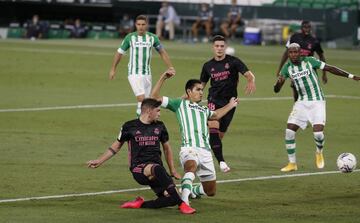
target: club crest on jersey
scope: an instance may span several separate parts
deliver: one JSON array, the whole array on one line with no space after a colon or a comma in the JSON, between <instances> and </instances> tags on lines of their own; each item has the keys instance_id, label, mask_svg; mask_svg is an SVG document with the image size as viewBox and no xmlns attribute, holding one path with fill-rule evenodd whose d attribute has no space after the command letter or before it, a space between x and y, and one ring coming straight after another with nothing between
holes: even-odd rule
<instances>
[{"instance_id":1,"label":"club crest on jersey","mask_svg":"<svg viewBox=\"0 0 360 223\"><path fill-rule=\"evenodd\" d=\"M141 133L138 129L135 134L137 135L141 134Z\"/></svg>"},{"instance_id":2,"label":"club crest on jersey","mask_svg":"<svg viewBox=\"0 0 360 223\"><path fill-rule=\"evenodd\" d=\"M225 65L225 69L229 69L230 67L229 63L226 63Z\"/></svg>"},{"instance_id":3,"label":"club crest on jersey","mask_svg":"<svg viewBox=\"0 0 360 223\"><path fill-rule=\"evenodd\" d=\"M158 128L155 128L154 130L154 134L159 135L160 131Z\"/></svg>"}]
</instances>

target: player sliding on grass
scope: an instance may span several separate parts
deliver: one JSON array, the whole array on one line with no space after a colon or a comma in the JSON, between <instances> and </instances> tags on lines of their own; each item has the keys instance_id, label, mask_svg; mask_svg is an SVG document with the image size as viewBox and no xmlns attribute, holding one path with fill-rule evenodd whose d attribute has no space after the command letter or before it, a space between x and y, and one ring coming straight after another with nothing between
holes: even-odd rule
<instances>
[{"instance_id":1,"label":"player sliding on grass","mask_svg":"<svg viewBox=\"0 0 360 223\"><path fill-rule=\"evenodd\" d=\"M203 94L203 87L200 80L192 79L186 83L185 90L187 97L186 99L181 98L175 99L160 96L160 90L166 79L170 78L173 75L166 72L163 73L153 89L152 93L152 97L162 101L162 106L176 113L177 120L180 126L181 136L182 141L180 153L180 160L185 173L182 179L182 200L188 203L188 199L191 192L193 196L203 195L214 196L216 192L216 176L209 140L209 134L207 124L207 120L218 120L238 104L238 98L232 97L226 106L212 112L208 107L202 106L198 104L202 100ZM201 184L193 187L193 181L195 177L195 172L200 179Z\"/></svg>"},{"instance_id":2,"label":"player sliding on grass","mask_svg":"<svg viewBox=\"0 0 360 223\"><path fill-rule=\"evenodd\" d=\"M286 79L290 78L294 85L299 96L293 107L292 111L289 116L287 123L287 128L285 134L285 141L289 162L281 171L286 172L297 170L295 151L296 147L295 138L296 131L300 128L305 129L308 121L312 125L314 138L316 146L316 167L322 169L324 166L323 148L324 144L324 133L323 133L326 120L325 98L322 90L320 86L318 76L314 69L320 69L324 71L327 71L336 75L349 78L358 81L360 77L354 75L333 66L324 63L313 57L300 57L300 45L296 43L293 43L288 46L288 54L289 60L281 69L279 78L274 86L275 93L278 93L283 85Z\"/></svg>"},{"instance_id":3,"label":"player sliding on grass","mask_svg":"<svg viewBox=\"0 0 360 223\"><path fill-rule=\"evenodd\" d=\"M179 205L180 212L184 214L191 214L196 211L182 201L176 189L176 187L172 179L166 171L162 163L161 157L160 142L162 145L166 160L171 173L175 177L179 179L180 175L176 171L173 161L173 154L169 142L169 138L167 130L164 124L158 120L160 116L160 108L161 102L153 99L145 99L142 104L140 118L126 122L121 129L118 138L104 154L97 159L86 162L90 168L97 168L117 153L125 142L128 142L128 147L130 154L130 170L135 180L142 185L149 185L159 198L155 200L144 201L143 197L137 197L136 200L124 203L121 208L158 208L170 206Z\"/></svg>"}]
</instances>

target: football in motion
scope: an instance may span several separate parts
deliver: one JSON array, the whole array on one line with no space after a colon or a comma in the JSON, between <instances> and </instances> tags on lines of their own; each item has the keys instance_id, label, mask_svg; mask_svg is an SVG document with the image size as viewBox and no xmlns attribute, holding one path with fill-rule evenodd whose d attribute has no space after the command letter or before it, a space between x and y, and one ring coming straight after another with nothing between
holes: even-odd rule
<instances>
[{"instance_id":1,"label":"football in motion","mask_svg":"<svg viewBox=\"0 0 360 223\"><path fill-rule=\"evenodd\" d=\"M226 54L229 55L233 56L235 53L235 49L232 47L228 46L225 51Z\"/></svg>"},{"instance_id":2,"label":"football in motion","mask_svg":"<svg viewBox=\"0 0 360 223\"><path fill-rule=\"evenodd\" d=\"M353 171L354 170L355 170L357 162L356 161L356 157L351 153L344 153L340 154L337 160L337 165L339 170L344 173L348 173Z\"/></svg>"}]
</instances>

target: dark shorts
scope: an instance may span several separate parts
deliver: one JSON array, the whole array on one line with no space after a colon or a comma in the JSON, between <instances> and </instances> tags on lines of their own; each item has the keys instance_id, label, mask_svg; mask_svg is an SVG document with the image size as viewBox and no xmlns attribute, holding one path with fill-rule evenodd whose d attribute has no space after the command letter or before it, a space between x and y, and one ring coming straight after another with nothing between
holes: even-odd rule
<instances>
[{"instance_id":1,"label":"dark shorts","mask_svg":"<svg viewBox=\"0 0 360 223\"><path fill-rule=\"evenodd\" d=\"M227 131L228 127L230 124L233 118L236 108L234 108L231 110L219 120L220 125L219 127L219 131L225 133ZM211 111L215 111L215 110L223 107L225 106L221 106L213 102L209 101L208 103L208 107Z\"/></svg>"},{"instance_id":2,"label":"dark shorts","mask_svg":"<svg viewBox=\"0 0 360 223\"><path fill-rule=\"evenodd\" d=\"M132 175L136 182L137 182L141 185L146 185L150 186L152 190L156 193L157 196L162 196L164 191L167 189L162 187L158 180L154 179L155 180L149 180L147 176L144 175L144 168L149 164L139 164L131 170ZM171 176L166 172L166 173L171 180L172 180ZM154 164L153 168L156 165L160 165L159 164Z\"/></svg>"}]
</instances>

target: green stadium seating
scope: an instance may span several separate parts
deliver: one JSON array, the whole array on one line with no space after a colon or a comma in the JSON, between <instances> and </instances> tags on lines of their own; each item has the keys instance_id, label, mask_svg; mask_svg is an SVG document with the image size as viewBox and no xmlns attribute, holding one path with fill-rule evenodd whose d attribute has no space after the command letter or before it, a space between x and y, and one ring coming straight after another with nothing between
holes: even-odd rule
<instances>
[{"instance_id":1,"label":"green stadium seating","mask_svg":"<svg viewBox=\"0 0 360 223\"><path fill-rule=\"evenodd\" d=\"M22 27L21 27L19 23L10 23L8 30L7 37L8 38L24 38L26 33L26 29Z\"/></svg>"}]
</instances>

